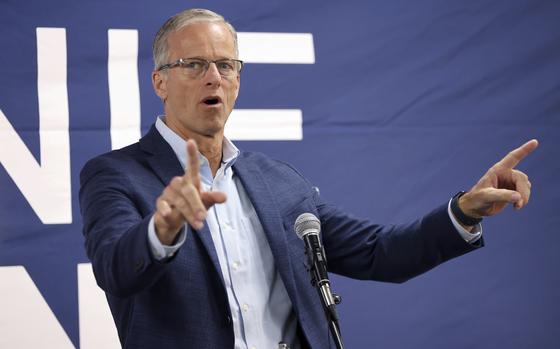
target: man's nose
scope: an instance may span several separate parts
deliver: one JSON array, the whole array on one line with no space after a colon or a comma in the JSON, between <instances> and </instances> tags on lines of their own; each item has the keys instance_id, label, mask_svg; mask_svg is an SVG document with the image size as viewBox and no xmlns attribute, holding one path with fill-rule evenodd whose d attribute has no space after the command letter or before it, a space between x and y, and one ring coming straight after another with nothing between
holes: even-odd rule
<instances>
[{"instance_id":1,"label":"man's nose","mask_svg":"<svg viewBox=\"0 0 560 349\"><path fill-rule=\"evenodd\" d=\"M220 73L217 67L216 63L212 62L209 65L207 70L204 75L205 84L208 85L220 84L222 78Z\"/></svg>"}]
</instances>

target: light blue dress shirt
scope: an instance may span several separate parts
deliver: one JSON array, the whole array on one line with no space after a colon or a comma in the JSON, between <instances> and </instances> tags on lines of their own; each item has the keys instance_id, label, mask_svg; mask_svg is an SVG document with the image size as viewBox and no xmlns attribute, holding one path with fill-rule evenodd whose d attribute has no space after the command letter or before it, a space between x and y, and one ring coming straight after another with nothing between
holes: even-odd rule
<instances>
[{"instance_id":1,"label":"light blue dress shirt","mask_svg":"<svg viewBox=\"0 0 560 349\"><path fill-rule=\"evenodd\" d=\"M206 219L218 257L223 278L226 285L229 304L231 310L235 340L235 349L266 349L277 348L279 342L289 343L291 349L300 349L300 344L296 336L297 322L289 297L278 271L269 245L260 222L245 190L233 171L232 166L240 152L228 139L224 137L222 162L214 178L206 158L199 153L201 182L204 191L221 191L227 194L227 203L217 204L210 208ZM185 242L188 226L181 231L177 243L172 246L162 245L155 233L154 217L149 223L148 236L155 258L159 260L172 256ZM185 170L187 162L186 141L168 127L159 116L155 125L158 131L173 150ZM470 232L462 227L451 212L449 200L448 213L455 228L466 242L474 243L483 235L480 223Z\"/></svg>"},{"instance_id":2,"label":"light blue dress shirt","mask_svg":"<svg viewBox=\"0 0 560 349\"><path fill-rule=\"evenodd\" d=\"M235 174L232 167L240 151L228 140L224 139L222 162L214 178L206 158L199 153L202 190L208 191L223 191L227 196L227 203L217 204L210 208L206 219L217 254L229 301L235 338L235 349L268 349L277 348L279 342L289 343L292 349L300 348L300 344L296 338L297 322L290 299L275 264L274 258L263 229L252 204L240 181ZM172 246L162 245L155 233L155 228L152 216L149 226L148 234L154 256L158 259L169 257L185 242L186 234L190 233L187 228L183 229L176 244ZM166 126L162 119L158 118L156 125L157 130L170 145L185 169L187 162L186 142Z\"/></svg>"}]
</instances>

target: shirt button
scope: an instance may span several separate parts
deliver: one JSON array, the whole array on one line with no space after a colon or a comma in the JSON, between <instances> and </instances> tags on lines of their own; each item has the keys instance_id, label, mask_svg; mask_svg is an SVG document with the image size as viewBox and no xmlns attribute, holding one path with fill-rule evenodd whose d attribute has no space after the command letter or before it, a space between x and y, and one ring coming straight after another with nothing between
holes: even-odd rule
<instances>
[{"instance_id":1,"label":"shirt button","mask_svg":"<svg viewBox=\"0 0 560 349\"><path fill-rule=\"evenodd\" d=\"M239 262L235 261L237 262L233 262L232 265L232 267L234 271L237 271L239 267Z\"/></svg>"},{"instance_id":2,"label":"shirt button","mask_svg":"<svg viewBox=\"0 0 560 349\"><path fill-rule=\"evenodd\" d=\"M230 230L232 229L232 224L231 226L230 222L226 221L224 224L225 229Z\"/></svg>"},{"instance_id":3,"label":"shirt button","mask_svg":"<svg viewBox=\"0 0 560 349\"><path fill-rule=\"evenodd\" d=\"M256 349L256 346L251 346L251 349Z\"/></svg>"},{"instance_id":4,"label":"shirt button","mask_svg":"<svg viewBox=\"0 0 560 349\"><path fill-rule=\"evenodd\" d=\"M245 313L246 312L249 310L249 305L245 303L242 305L242 309Z\"/></svg>"}]
</instances>

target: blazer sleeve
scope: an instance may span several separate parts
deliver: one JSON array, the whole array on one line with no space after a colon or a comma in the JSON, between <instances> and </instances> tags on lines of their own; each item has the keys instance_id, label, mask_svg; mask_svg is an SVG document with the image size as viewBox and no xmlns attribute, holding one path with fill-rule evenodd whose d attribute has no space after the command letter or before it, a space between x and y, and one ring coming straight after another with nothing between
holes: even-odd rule
<instances>
[{"instance_id":1,"label":"blazer sleeve","mask_svg":"<svg viewBox=\"0 0 560 349\"><path fill-rule=\"evenodd\" d=\"M269 180L275 202L280 210L288 236L295 235L293 225L299 214L307 212L317 215L321 222L321 237L325 249L329 271L355 279L372 280L400 283L420 274L448 260L484 246L482 238L473 244L467 243L460 235L453 225L447 211L447 201L421 218L405 224L395 225L385 225L351 215L332 204L322 199L317 190L300 172L288 163L278 162L274 165L275 172L266 167L268 173L274 173L273 178ZM302 249L304 245L293 243ZM297 255L301 255L302 251L297 250Z\"/></svg>"},{"instance_id":2,"label":"blazer sleeve","mask_svg":"<svg viewBox=\"0 0 560 349\"><path fill-rule=\"evenodd\" d=\"M390 282L403 282L428 270L450 259L474 250L484 245L482 239L473 244L467 243L455 229L447 212L447 203L440 206L421 218L410 223L399 225L381 225L346 214L336 207L325 202L315 193L314 198L322 224L323 241L327 255L329 270L335 273L358 279L366 279Z\"/></svg>"},{"instance_id":3,"label":"blazer sleeve","mask_svg":"<svg viewBox=\"0 0 560 349\"><path fill-rule=\"evenodd\" d=\"M107 292L118 297L126 297L140 291L154 283L165 270L166 263L156 261L150 249L148 238L148 224L152 214L141 213L139 208L142 199L134 190L126 171L120 170L111 158L101 156L89 161L84 167L80 175L80 189L79 196L81 211L83 219L83 232L85 239L86 252L91 261L98 285Z\"/></svg>"}]
</instances>

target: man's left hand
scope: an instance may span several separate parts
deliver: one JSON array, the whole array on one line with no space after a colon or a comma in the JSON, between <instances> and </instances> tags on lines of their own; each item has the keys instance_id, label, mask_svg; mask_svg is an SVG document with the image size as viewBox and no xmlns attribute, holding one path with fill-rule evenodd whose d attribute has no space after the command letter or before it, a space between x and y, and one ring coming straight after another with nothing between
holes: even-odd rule
<instances>
[{"instance_id":1,"label":"man's left hand","mask_svg":"<svg viewBox=\"0 0 560 349\"><path fill-rule=\"evenodd\" d=\"M474 218L480 218L484 216L491 216L500 212L511 202L515 209L520 209L528 203L531 190L531 184L526 174L514 168L526 157L538 147L538 141L535 139L527 142L518 148L512 151L488 170L477 183L472 187L470 191L461 196L458 203L461 210L467 215Z\"/></svg>"}]
</instances>

